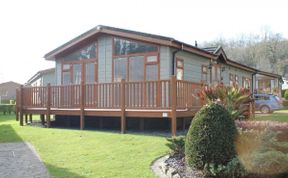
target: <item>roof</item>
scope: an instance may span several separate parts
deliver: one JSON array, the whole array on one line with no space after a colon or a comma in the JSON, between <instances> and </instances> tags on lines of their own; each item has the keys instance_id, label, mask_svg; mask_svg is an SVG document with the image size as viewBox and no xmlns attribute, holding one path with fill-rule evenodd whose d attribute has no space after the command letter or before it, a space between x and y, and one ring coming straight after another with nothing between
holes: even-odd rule
<instances>
[{"instance_id":1,"label":"roof","mask_svg":"<svg viewBox=\"0 0 288 178\"><path fill-rule=\"evenodd\" d=\"M214 54L218 53L216 52L220 50L219 49L222 47L220 46L214 46L210 47L206 47L202 48L202 49Z\"/></svg>"},{"instance_id":2,"label":"roof","mask_svg":"<svg viewBox=\"0 0 288 178\"><path fill-rule=\"evenodd\" d=\"M103 34L107 34L122 37L124 37L136 40L140 40L146 42L173 47L180 49L180 48L185 51L192 52L199 55L214 59L218 58L217 57L216 55L209 52L203 49L194 46L174 39L175 38L168 37L152 34L140 32L129 30L112 27L100 25L99 25L73 39L53 50L45 54L44 58L47 60L55 60L56 57L62 53L64 53L78 44L84 41L88 41L99 35Z\"/></svg>"},{"instance_id":3,"label":"roof","mask_svg":"<svg viewBox=\"0 0 288 178\"><path fill-rule=\"evenodd\" d=\"M263 75L275 78L282 78L282 76L277 74L267 72L259 70L243 64L237 62L226 57L226 56L225 52L221 46L215 47L217 46L211 46L213 47L209 47L201 48L211 53L219 55L223 55L223 62L227 64L228 65L238 68L240 68L247 71L254 72L256 74L257 74Z\"/></svg>"},{"instance_id":4,"label":"roof","mask_svg":"<svg viewBox=\"0 0 288 178\"><path fill-rule=\"evenodd\" d=\"M26 83L26 85L29 84L33 83L34 81L38 79L42 76L48 74L56 73L55 72L55 68L48 68L50 69L41 70L39 71L29 79Z\"/></svg>"},{"instance_id":5,"label":"roof","mask_svg":"<svg viewBox=\"0 0 288 178\"><path fill-rule=\"evenodd\" d=\"M12 83L12 85L21 86L21 84L11 81L6 82L0 83L0 87L3 86L7 85L11 85Z\"/></svg>"},{"instance_id":6,"label":"roof","mask_svg":"<svg viewBox=\"0 0 288 178\"><path fill-rule=\"evenodd\" d=\"M264 75L271 76L279 78L282 76L258 70L248 66L239 63L227 58L226 54L221 46L216 46L201 48L176 40L174 38L157 35L129 30L118 28L101 25L99 25L84 33L62 45L55 49L45 54L44 58L47 60L55 60L59 56L70 50L82 44L86 41L86 42L93 39L98 36L102 34L106 34L115 36L128 38L130 39L139 40L155 44L168 46L183 50L189 52L212 59L217 60L221 60L228 65L248 71ZM34 77L33 76L30 80Z\"/></svg>"}]
</instances>

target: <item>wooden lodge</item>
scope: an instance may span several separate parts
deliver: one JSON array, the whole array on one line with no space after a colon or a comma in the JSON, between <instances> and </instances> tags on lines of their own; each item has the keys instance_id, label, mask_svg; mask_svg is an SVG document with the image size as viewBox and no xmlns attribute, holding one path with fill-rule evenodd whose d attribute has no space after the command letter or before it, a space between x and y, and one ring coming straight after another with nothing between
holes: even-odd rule
<instances>
[{"instance_id":1,"label":"wooden lodge","mask_svg":"<svg viewBox=\"0 0 288 178\"><path fill-rule=\"evenodd\" d=\"M127 118L155 118L169 120L171 132L175 137L179 121L183 121L182 125L185 127L185 118L192 118L204 103L196 95L203 86L222 82L226 85L236 85L254 90L256 73L279 78L278 75L263 72L228 59L222 47L214 47L202 49L167 37L104 26L98 26L75 38L45 55L46 60L55 61L55 85L39 86L33 87L29 86L21 87L17 93L17 117L20 121L20 126L28 122L28 115L31 120L32 114L39 114L49 128L51 124L51 116L69 118L69 116L79 116L80 129L85 129L85 121L99 117L103 118L114 117L120 118L121 132L125 133Z\"/></svg>"}]
</instances>

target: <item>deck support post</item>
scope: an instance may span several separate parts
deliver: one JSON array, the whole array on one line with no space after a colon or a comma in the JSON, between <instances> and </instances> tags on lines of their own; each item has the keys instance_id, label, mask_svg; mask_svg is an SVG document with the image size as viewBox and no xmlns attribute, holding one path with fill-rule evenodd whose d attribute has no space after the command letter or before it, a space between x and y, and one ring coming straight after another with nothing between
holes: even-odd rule
<instances>
[{"instance_id":1,"label":"deck support post","mask_svg":"<svg viewBox=\"0 0 288 178\"><path fill-rule=\"evenodd\" d=\"M121 103L121 132L123 135L126 131L126 124L125 109L125 82L123 78L121 81L121 101L120 99Z\"/></svg>"},{"instance_id":2,"label":"deck support post","mask_svg":"<svg viewBox=\"0 0 288 178\"><path fill-rule=\"evenodd\" d=\"M19 99L20 97L19 101L20 100L19 104L19 108L20 120L20 126L23 126L23 85L21 85L20 88Z\"/></svg>"},{"instance_id":3,"label":"deck support post","mask_svg":"<svg viewBox=\"0 0 288 178\"><path fill-rule=\"evenodd\" d=\"M19 103L18 104L19 100L19 89L16 89L16 104L15 111L16 117L16 121L19 121L19 107L18 109Z\"/></svg>"},{"instance_id":4,"label":"deck support post","mask_svg":"<svg viewBox=\"0 0 288 178\"><path fill-rule=\"evenodd\" d=\"M85 97L86 97L85 92L85 85L83 79L81 82L81 95L80 100L81 98L80 105L80 129L83 130L85 126L85 118L84 113ZM82 63L82 69L84 65Z\"/></svg>"},{"instance_id":5,"label":"deck support post","mask_svg":"<svg viewBox=\"0 0 288 178\"><path fill-rule=\"evenodd\" d=\"M32 122L32 114L29 114L29 120L31 124Z\"/></svg>"},{"instance_id":6,"label":"deck support post","mask_svg":"<svg viewBox=\"0 0 288 178\"><path fill-rule=\"evenodd\" d=\"M183 118L182 122L183 120L182 125L183 123L183 127L182 128L184 132L186 128L186 118Z\"/></svg>"},{"instance_id":7,"label":"deck support post","mask_svg":"<svg viewBox=\"0 0 288 178\"><path fill-rule=\"evenodd\" d=\"M172 76L171 79L171 93L172 97L171 112L171 133L172 137L175 137L176 136L177 128L177 119L176 121L177 117L176 113L177 101L177 83L176 76Z\"/></svg>"},{"instance_id":8,"label":"deck support post","mask_svg":"<svg viewBox=\"0 0 288 178\"><path fill-rule=\"evenodd\" d=\"M45 119L44 114L41 114L40 116L41 124L44 125L45 123Z\"/></svg>"},{"instance_id":9,"label":"deck support post","mask_svg":"<svg viewBox=\"0 0 288 178\"><path fill-rule=\"evenodd\" d=\"M25 122L26 126L28 122L28 116L29 115L25 114Z\"/></svg>"},{"instance_id":10,"label":"deck support post","mask_svg":"<svg viewBox=\"0 0 288 178\"><path fill-rule=\"evenodd\" d=\"M51 87L50 83L48 83L47 88L47 106L46 121L48 129L50 126L50 121L51 117L50 119L51 115L50 117L51 111L50 113L51 107Z\"/></svg>"}]
</instances>

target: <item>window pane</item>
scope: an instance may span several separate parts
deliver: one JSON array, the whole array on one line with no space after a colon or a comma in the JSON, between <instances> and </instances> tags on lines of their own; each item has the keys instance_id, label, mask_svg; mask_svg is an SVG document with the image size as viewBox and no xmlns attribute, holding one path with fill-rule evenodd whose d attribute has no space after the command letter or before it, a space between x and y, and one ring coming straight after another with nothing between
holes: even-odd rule
<instances>
[{"instance_id":1,"label":"window pane","mask_svg":"<svg viewBox=\"0 0 288 178\"><path fill-rule=\"evenodd\" d=\"M63 79L62 83L63 85L67 85L70 84L70 71L66 71L68 72L63 72Z\"/></svg>"},{"instance_id":2,"label":"window pane","mask_svg":"<svg viewBox=\"0 0 288 178\"><path fill-rule=\"evenodd\" d=\"M63 64L63 70L69 70L70 68L70 64Z\"/></svg>"},{"instance_id":3,"label":"window pane","mask_svg":"<svg viewBox=\"0 0 288 178\"><path fill-rule=\"evenodd\" d=\"M73 67L73 84L80 84L81 82L81 65L79 64L74 64Z\"/></svg>"},{"instance_id":4,"label":"window pane","mask_svg":"<svg viewBox=\"0 0 288 178\"><path fill-rule=\"evenodd\" d=\"M202 73L207 73L208 71L208 70L207 66L202 66Z\"/></svg>"},{"instance_id":5,"label":"window pane","mask_svg":"<svg viewBox=\"0 0 288 178\"><path fill-rule=\"evenodd\" d=\"M142 56L139 56L135 57L130 57L129 60L129 81L143 81L144 79L144 57Z\"/></svg>"},{"instance_id":6,"label":"window pane","mask_svg":"<svg viewBox=\"0 0 288 178\"><path fill-rule=\"evenodd\" d=\"M68 55L63 57L64 60L73 60L88 59L92 59L96 58L97 43L95 42L93 43L88 45L71 53Z\"/></svg>"},{"instance_id":7,"label":"window pane","mask_svg":"<svg viewBox=\"0 0 288 178\"><path fill-rule=\"evenodd\" d=\"M147 58L147 62L157 62L157 56L148 56Z\"/></svg>"},{"instance_id":8,"label":"window pane","mask_svg":"<svg viewBox=\"0 0 288 178\"><path fill-rule=\"evenodd\" d=\"M118 58L114 59L114 81L121 81L121 79L125 79L126 81L126 74L127 68L126 70L127 64L127 58Z\"/></svg>"},{"instance_id":9,"label":"window pane","mask_svg":"<svg viewBox=\"0 0 288 178\"><path fill-rule=\"evenodd\" d=\"M182 60L177 60L177 67L182 68L183 68L184 65Z\"/></svg>"},{"instance_id":10,"label":"window pane","mask_svg":"<svg viewBox=\"0 0 288 178\"><path fill-rule=\"evenodd\" d=\"M154 52L158 51L158 50L157 46L146 44L144 43L127 40L124 39L114 38L114 54L117 55L122 55L133 54L149 52Z\"/></svg>"},{"instance_id":11,"label":"window pane","mask_svg":"<svg viewBox=\"0 0 288 178\"><path fill-rule=\"evenodd\" d=\"M94 62L92 63L86 63L85 66L85 73L86 71L85 76L86 83L94 83L95 81L95 64Z\"/></svg>"},{"instance_id":12,"label":"window pane","mask_svg":"<svg viewBox=\"0 0 288 178\"><path fill-rule=\"evenodd\" d=\"M183 69L177 68L177 78L176 76L177 80L183 80Z\"/></svg>"},{"instance_id":13,"label":"window pane","mask_svg":"<svg viewBox=\"0 0 288 178\"><path fill-rule=\"evenodd\" d=\"M149 81L153 81L158 80L158 65L146 65L146 80Z\"/></svg>"}]
</instances>

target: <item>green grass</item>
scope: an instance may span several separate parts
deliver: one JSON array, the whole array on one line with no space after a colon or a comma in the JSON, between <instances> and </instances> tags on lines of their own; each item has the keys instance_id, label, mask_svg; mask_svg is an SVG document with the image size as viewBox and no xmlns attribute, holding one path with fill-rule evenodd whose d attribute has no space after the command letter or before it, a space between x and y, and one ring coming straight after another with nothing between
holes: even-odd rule
<instances>
[{"instance_id":1,"label":"green grass","mask_svg":"<svg viewBox=\"0 0 288 178\"><path fill-rule=\"evenodd\" d=\"M58 178L67 177L71 178L98 177L115 177L119 178L148 177L154 177L150 169L150 164L154 159L167 153L168 149L165 145L166 141L165 137L158 136L129 134L122 134L110 132L92 131L85 131L66 129L58 129L52 128L50 129L37 127L27 126L20 127L18 122L15 121L15 115L0 115L0 143L9 142L27 141L33 144L52 176Z\"/></svg>"},{"instance_id":2,"label":"green grass","mask_svg":"<svg viewBox=\"0 0 288 178\"><path fill-rule=\"evenodd\" d=\"M288 110L283 110L279 111L275 111L274 113L270 114L256 114L256 118L254 119L259 120L269 120L273 121L288 122Z\"/></svg>"}]
</instances>

